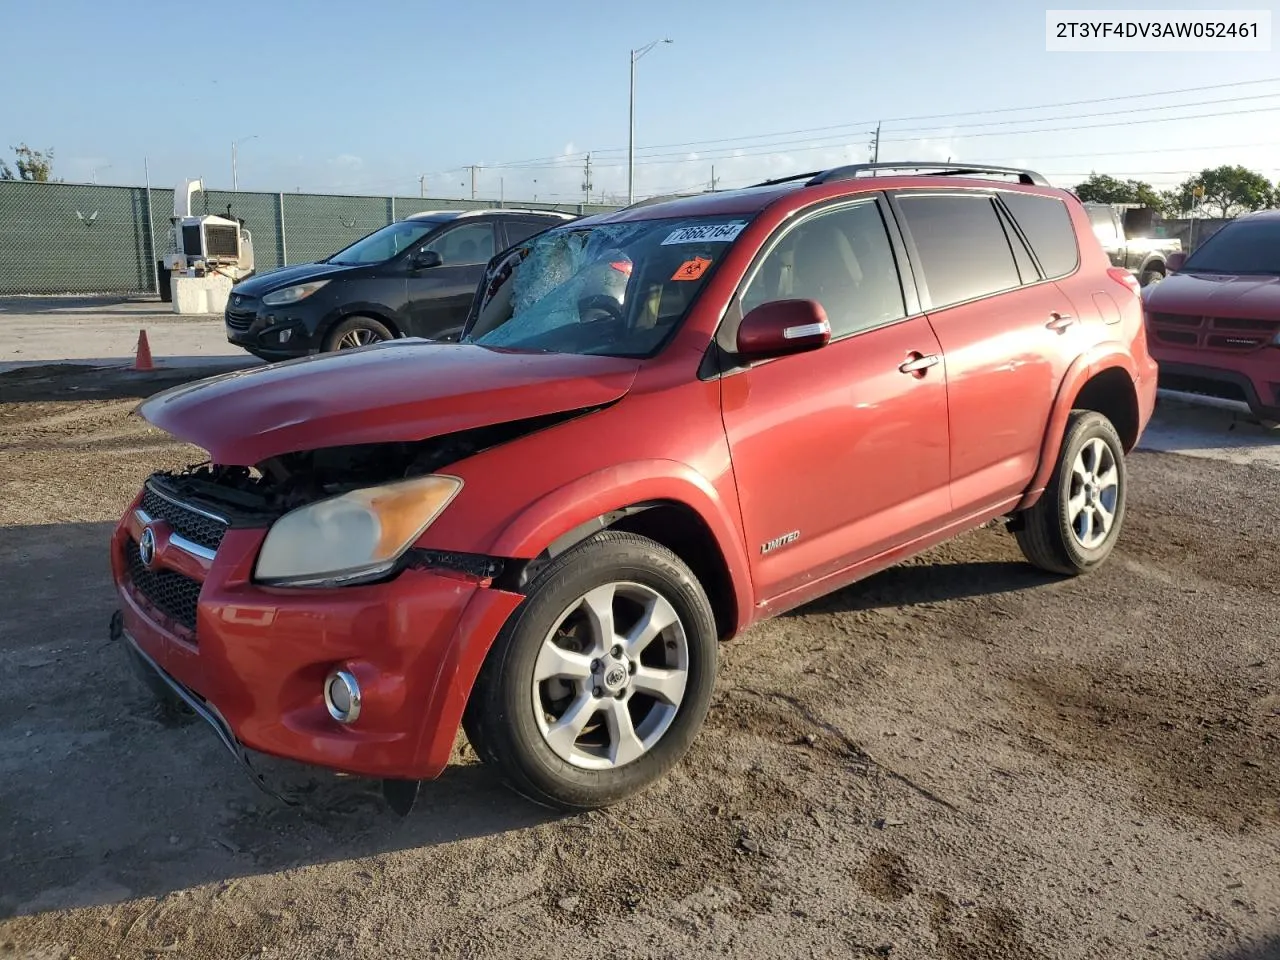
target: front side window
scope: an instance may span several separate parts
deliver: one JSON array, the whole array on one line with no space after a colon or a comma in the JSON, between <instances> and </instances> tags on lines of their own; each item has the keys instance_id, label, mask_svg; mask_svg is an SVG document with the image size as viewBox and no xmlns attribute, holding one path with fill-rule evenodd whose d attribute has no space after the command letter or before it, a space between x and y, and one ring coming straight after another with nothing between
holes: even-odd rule
<instances>
[{"instance_id":1,"label":"front side window","mask_svg":"<svg viewBox=\"0 0 1280 960\"><path fill-rule=\"evenodd\" d=\"M425 245L424 250L438 252L444 265L458 265L486 263L495 253L493 226L490 222L464 223L464 224L451 228Z\"/></svg>"},{"instance_id":2,"label":"front side window","mask_svg":"<svg viewBox=\"0 0 1280 960\"><path fill-rule=\"evenodd\" d=\"M826 312L834 339L905 317L905 306L897 267L887 231L877 203L870 201L816 215L793 228L768 254L742 296L742 308L745 314L761 304L784 299L812 299L821 304Z\"/></svg>"},{"instance_id":3,"label":"front side window","mask_svg":"<svg viewBox=\"0 0 1280 960\"><path fill-rule=\"evenodd\" d=\"M646 357L656 353L684 320L707 281L748 223L748 218L719 216L675 218L582 226L568 225L540 234L491 265L468 323L464 341L486 346L528 351Z\"/></svg>"},{"instance_id":4,"label":"front side window","mask_svg":"<svg viewBox=\"0 0 1280 960\"><path fill-rule=\"evenodd\" d=\"M1202 244L1185 262L1182 272L1201 272L1225 274L1280 275L1280 219L1260 219L1256 220L1238 220L1223 227Z\"/></svg>"},{"instance_id":5,"label":"front side window","mask_svg":"<svg viewBox=\"0 0 1280 960\"><path fill-rule=\"evenodd\" d=\"M900 197L899 204L919 256L919 266L935 309L1019 287L1020 278L1008 237L990 197L976 194L971 196L953 195L917 195Z\"/></svg>"},{"instance_id":6,"label":"front side window","mask_svg":"<svg viewBox=\"0 0 1280 960\"><path fill-rule=\"evenodd\" d=\"M393 258L416 244L441 224L439 220L406 220L391 224L365 237L330 257L327 262L344 265L370 265L384 262Z\"/></svg>"}]
</instances>

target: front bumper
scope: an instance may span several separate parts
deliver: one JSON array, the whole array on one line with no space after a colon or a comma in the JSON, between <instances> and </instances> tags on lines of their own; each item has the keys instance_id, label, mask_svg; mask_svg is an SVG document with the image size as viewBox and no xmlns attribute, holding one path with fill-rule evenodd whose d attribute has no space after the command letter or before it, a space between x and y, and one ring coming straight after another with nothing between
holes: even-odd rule
<instances>
[{"instance_id":1,"label":"front bumper","mask_svg":"<svg viewBox=\"0 0 1280 960\"><path fill-rule=\"evenodd\" d=\"M224 316L224 327L228 342L272 359L284 359L318 353L321 347L315 332L319 328L313 317L299 309L301 305L290 307L266 307L256 303L237 308L233 300L229 301Z\"/></svg>"},{"instance_id":2,"label":"front bumper","mask_svg":"<svg viewBox=\"0 0 1280 960\"><path fill-rule=\"evenodd\" d=\"M1256 416L1268 419L1280 419L1280 348L1269 347L1238 354L1218 353L1197 349L1181 349L1152 344L1152 352L1158 362L1163 386L1186 387L1230 399L1242 399Z\"/></svg>"},{"instance_id":3,"label":"front bumper","mask_svg":"<svg viewBox=\"0 0 1280 960\"><path fill-rule=\"evenodd\" d=\"M130 579L126 547L141 536L142 525L132 506L116 529L110 554L120 605L119 630L194 710L197 702L214 719L205 718L234 753L243 748L360 776L407 780L435 778L447 765L472 683L495 636L523 598L460 574L412 569L385 583L323 590L267 588L252 583L251 573L265 530L228 529L212 559L194 560L165 542L157 552L156 564L201 579L194 631L185 630L159 611ZM358 721L347 726L331 718L323 698L324 681L333 669L347 669L359 679L363 703Z\"/></svg>"}]
</instances>

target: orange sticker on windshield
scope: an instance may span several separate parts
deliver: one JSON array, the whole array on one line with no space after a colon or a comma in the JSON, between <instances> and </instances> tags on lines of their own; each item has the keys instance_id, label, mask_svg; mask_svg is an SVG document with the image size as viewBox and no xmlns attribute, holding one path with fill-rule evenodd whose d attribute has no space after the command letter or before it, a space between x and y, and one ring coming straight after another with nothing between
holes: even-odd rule
<instances>
[{"instance_id":1,"label":"orange sticker on windshield","mask_svg":"<svg viewBox=\"0 0 1280 960\"><path fill-rule=\"evenodd\" d=\"M711 265L713 260L703 257L696 257L681 264L671 278L672 280L681 281L696 280L700 278Z\"/></svg>"}]
</instances>

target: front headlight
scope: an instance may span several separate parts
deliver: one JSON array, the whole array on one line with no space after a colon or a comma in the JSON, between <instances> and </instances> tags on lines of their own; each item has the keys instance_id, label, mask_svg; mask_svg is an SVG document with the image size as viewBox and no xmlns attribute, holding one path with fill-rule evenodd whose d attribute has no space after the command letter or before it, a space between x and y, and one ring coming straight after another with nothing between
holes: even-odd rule
<instances>
[{"instance_id":1,"label":"front headlight","mask_svg":"<svg viewBox=\"0 0 1280 960\"><path fill-rule=\"evenodd\" d=\"M305 299L325 286L330 281L326 279L297 285L284 288L265 295L262 301L264 305L275 306L291 304Z\"/></svg>"},{"instance_id":2,"label":"front headlight","mask_svg":"<svg viewBox=\"0 0 1280 960\"><path fill-rule=\"evenodd\" d=\"M255 570L255 579L266 584L286 586L329 586L376 578L391 570L401 556L444 509L462 487L462 480L449 476L433 475L354 491L311 504L288 513L273 524L260 551Z\"/></svg>"}]
</instances>

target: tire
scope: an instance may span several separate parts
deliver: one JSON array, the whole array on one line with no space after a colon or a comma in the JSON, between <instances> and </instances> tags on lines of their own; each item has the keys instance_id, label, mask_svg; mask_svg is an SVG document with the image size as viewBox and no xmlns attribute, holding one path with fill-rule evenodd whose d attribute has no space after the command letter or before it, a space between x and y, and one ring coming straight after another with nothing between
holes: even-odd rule
<instances>
[{"instance_id":1,"label":"tire","mask_svg":"<svg viewBox=\"0 0 1280 960\"><path fill-rule=\"evenodd\" d=\"M531 585L527 597L501 631L480 672L464 715L464 730L480 758L496 767L509 787L536 803L569 812L604 807L637 793L665 774L685 755L701 727L709 707L718 659L717 630L708 597L690 570L674 553L647 538L606 530L553 560ZM616 658L624 639L641 617L656 616L667 625L649 632L650 640ZM602 642L588 610L608 610L619 618L608 642ZM665 699L644 691L660 686ZM545 675L535 683L535 670Z\"/></svg>"},{"instance_id":2,"label":"tire","mask_svg":"<svg viewBox=\"0 0 1280 960\"><path fill-rule=\"evenodd\" d=\"M353 316L345 319L334 326L325 337L324 352L331 352L343 349L347 349L393 339L394 337L390 329L378 321L365 316Z\"/></svg>"},{"instance_id":3,"label":"tire","mask_svg":"<svg viewBox=\"0 0 1280 960\"><path fill-rule=\"evenodd\" d=\"M1059 457L1048 486L1037 504L1024 512L1014 535L1027 561L1045 571L1072 576L1090 572L1102 564L1113 550L1123 525L1127 493L1127 473L1122 444L1111 422L1098 412L1077 409L1070 414ZM1083 529L1085 513L1089 523L1087 535ZM1105 524L1108 506L1110 510L1110 525ZM1093 524L1102 525L1101 537ZM1090 488L1096 492L1090 505Z\"/></svg>"},{"instance_id":4,"label":"tire","mask_svg":"<svg viewBox=\"0 0 1280 960\"><path fill-rule=\"evenodd\" d=\"M1139 277L1139 284L1143 287L1159 283L1166 278L1166 270L1162 267L1152 267L1142 271Z\"/></svg>"}]
</instances>

